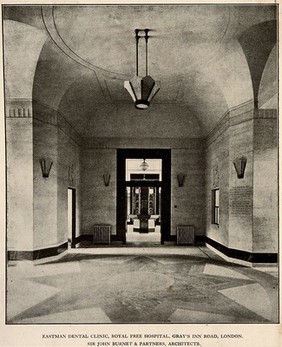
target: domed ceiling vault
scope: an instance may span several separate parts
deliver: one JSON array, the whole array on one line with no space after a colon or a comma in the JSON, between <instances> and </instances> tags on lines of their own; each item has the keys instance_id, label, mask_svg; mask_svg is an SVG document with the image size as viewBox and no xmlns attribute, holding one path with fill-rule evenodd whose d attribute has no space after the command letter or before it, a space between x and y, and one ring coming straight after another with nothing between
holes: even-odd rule
<instances>
[{"instance_id":1,"label":"domed ceiling vault","mask_svg":"<svg viewBox=\"0 0 282 347\"><path fill-rule=\"evenodd\" d=\"M79 133L84 136L129 136L128 128L132 128L131 136L179 137L194 136L204 136L211 130L228 109L253 99L253 84L258 78L250 61L250 57L254 53L253 46L247 43L257 35L265 35L264 42L268 40L267 35L274 35L268 30L255 30L249 28L262 27L263 23L275 20L275 6L173 5L145 5L125 6L105 5L103 6L5 6L5 18L24 22L48 33L49 38L46 42L39 57L34 79L33 98L37 101L59 110ZM130 97L123 87L123 81L131 78L135 73L135 43L134 28L150 28L152 36L149 40L149 73L157 80L161 81L161 89L147 111L136 110Z\"/></svg>"}]
</instances>

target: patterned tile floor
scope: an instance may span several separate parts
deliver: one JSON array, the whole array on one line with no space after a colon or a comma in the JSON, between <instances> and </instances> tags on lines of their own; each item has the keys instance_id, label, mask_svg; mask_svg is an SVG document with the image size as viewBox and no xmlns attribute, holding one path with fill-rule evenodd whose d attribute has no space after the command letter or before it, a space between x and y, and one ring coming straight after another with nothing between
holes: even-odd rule
<instances>
[{"instance_id":1,"label":"patterned tile floor","mask_svg":"<svg viewBox=\"0 0 282 347\"><path fill-rule=\"evenodd\" d=\"M7 271L7 322L11 324L66 323L211 323L275 323L278 318L278 287L277 268L260 270L227 263L205 247L169 247L164 246L153 248L133 247L72 249L56 260L41 260L36 263L28 262L10 262Z\"/></svg>"}]
</instances>

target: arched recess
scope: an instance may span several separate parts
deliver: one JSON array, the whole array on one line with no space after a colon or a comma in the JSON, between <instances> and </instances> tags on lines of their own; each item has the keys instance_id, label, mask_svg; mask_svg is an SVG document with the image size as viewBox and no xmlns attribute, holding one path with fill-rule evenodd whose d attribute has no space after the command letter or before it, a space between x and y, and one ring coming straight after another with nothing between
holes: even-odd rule
<instances>
[{"instance_id":1,"label":"arched recess","mask_svg":"<svg viewBox=\"0 0 282 347\"><path fill-rule=\"evenodd\" d=\"M91 120L97 112L99 108L106 110L109 108L106 103L99 83L95 76L94 72L91 74L84 74L84 76L76 79L65 91L64 95L62 97L58 106L58 111L77 132L82 136L87 136L86 132L92 133L94 137L96 133L95 121L94 126L90 126Z\"/></svg>"},{"instance_id":2,"label":"arched recess","mask_svg":"<svg viewBox=\"0 0 282 347\"><path fill-rule=\"evenodd\" d=\"M70 86L76 81L88 75L93 75L93 71L87 69L71 59L58 48L54 42L48 39L45 44L38 59L33 84L33 100L38 104L44 105L54 110L58 110L59 105L63 96Z\"/></svg>"},{"instance_id":3,"label":"arched recess","mask_svg":"<svg viewBox=\"0 0 282 347\"><path fill-rule=\"evenodd\" d=\"M37 63L33 86L33 108L34 112L33 127L33 172L34 178L33 182L34 192L34 247L38 249L55 249L55 252L59 252L67 248L68 212L67 188L71 187L76 190L76 197L77 203L76 214L77 218L76 225L76 237L80 228L80 203L81 199L80 184L81 169L80 164L80 148L81 138L77 130L75 120L79 123L79 119L72 120L68 113L63 114L59 112L60 103L66 92L76 81L93 76L93 72L80 65L69 58L56 46L54 42L48 39L43 48ZM53 163L49 180L43 180L38 163L41 157L50 157ZM72 105L75 109L75 104L72 100Z\"/></svg>"},{"instance_id":4,"label":"arched recess","mask_svg":"<svg viewBox=\"0 0 282 347\"><path fill-rule=\"evenodd\" d=\"M269 56L267 61L261 78L258 95L258 107L265 109L278 109L278 75L277 56L278 52L277 51L277 43L273 48Z\"/></svg>"},{"instance_id":5,"label":"arched recess","mask_svg":"<svg viewBox=\"0 0 282 347\"><path fill-rule=\"evenodd\" d=\"M210 132L218 123L227 111L253 100L252 82L248 65L244 54L240 45L237 40L231 40L222 49L222 53L218 59L211 61L189 75L186 79L186 85L183 99L189 107L193 108L205 130L206 134Z\"/></svg>"},{"instance_id":6,"label":"arched recess","mask_svg":"<svg viewBox=\"0 0 282 347\"><path fill-rule=\"evenodd\" d=\"M247 62L243 52L237 40L230 40L224 49L220 58L214 62L214 64L208 68L209 73L221 90L225 98L228 108L231 109L240 105L253 99L251 77Z\"/></svg>"},{"instance_id":7,"label":"arched recess","mask_svg":"<svg viewBox=\"0 0 282 347\"><path fill-rule=\"evenodd\" d=\"M101 137L101 133L105 137L128 138L157 138L180 137L202 137L204 133L201 125L193 108L188 106L183 102L175 103L169 102L163 102L160 100L164 93L160 94L160 98L155 100L150 108L143 113L136 109L123 87L123 81L119 81L106 80L107 85L113 83L115 87L110 86L110 99L107 103L103 94L98 81L94 75L88 76L77 80L71 85L64 95L59 106L59 112L85 137ZM114 87L116 88L117 94L128 98L123 100L115 99L115 94L111 94Z\"/></svg>"},{"instance_id":8,"label":"arched recess","mask_svg":"<svg viewBox=\"0 0 282 347\"><path fill-rule=\"evenodd\" d=\"M248 63L252 79L253 88L254 96L254 105L257 109L258 105L258 98L259 88L263 72L265 68L265 65L272 50L277 40L277 24L275 20L269 21L260 23L251 27L241 34L241 35L238 39L242 47Z\"/></svg>"},{"instance_id":9,"label":"arched recess","mask_svg":"<svg viewBox=\"0 0 282 347\"><path fill-rule=\"evenodd\" d=\"M213 76L211 76L210 71L198 70L193 71L186 80L185 88L183 92L183 100L192 111L195 118L198 118L201 125L203 129L203 135L206 135L217 123L222 116L226 111L228 107L225 97L221 89L216 82Z\"/></svg>"},{"instance_id":10,"label":"arched recess","mask_svg":"<svg viewBox=\"0 0 282 347\"><path fill-rule=\"evenodd\" d=\"M4 23L4 60L5 68L5 95L6 99L32 99L32 92L34 76L39 56L44 43L46 40L46 33L27 24L22 23L10 20L5 20Z\"/></svg>"}]
</instances>

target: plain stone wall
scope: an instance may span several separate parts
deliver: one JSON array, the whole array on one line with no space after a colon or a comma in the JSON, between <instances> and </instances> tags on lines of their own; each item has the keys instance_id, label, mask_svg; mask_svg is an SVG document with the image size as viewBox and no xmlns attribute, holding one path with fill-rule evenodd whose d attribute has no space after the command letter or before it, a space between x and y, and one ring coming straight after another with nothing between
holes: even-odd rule
<instances>
[{"instance_id":1,"label":"plain stone wall","mask_svg":"<svg viewBox=\"0 0 282 347\"><path fill-rule=\"evenodd\" d=\"M241 108L237 108L235 112L230 112L226 115L225 120L209 140L207 140L206 160L207 164L207 188L206 193L207 199L206 218L206 235L210 238L229 248L237 249L252 252L253 230L253 169L253 110L246 111L244 104ZM219 225L212 224L212 189L219 188L220 201L219 202L220 210ZM244 177L243 179L238 179L233 162L236 158L243 156L247 157L247 164ZM218 173L218 183L215 185L214 171L217 167Z\"/></svg>"},{"instance_id":2,"label":"plain stone wall","mask_svg":"<svg viewBox=\"0 0 282 347\"><path fill-rule=\"evenodd\" d=\"M145 139L129 139L102 138L98 139L88 139L88 146L99 147L84 149L82 159L83 176L82 177L82 188L83 192L82 203L82 233L87 234L91 233L94 224L102 224L104 223L113 225L112 232L114 235L116 231L116 148L171 148L172 152L171 167L172 171L171 184L172 200L171 204L172 208L171 213L171 235L175 234L177 224L194 225L197 234L204 234L204 227L205 185L204 150L202 139L155 139L151 138ZM177 173L182 173L186 175L185 183L183 187L178 187L177 178ZM105 187L103 181L103 174L111 174L111 180L109 186Z\"/></svg>"},{"instance_id":3,"label":"plain stone wall","mask_svg":"<svg viewBox=\"0 0 282 347\"><path fill-rule=\"evenodd\" d=\"M33 153L32 134L32 118L7 118L6 121L7 177L7 246L8 250L33 250L33 166L32 157Z\"/></svg>"},{"instance_id":4,"label":"plain stone wall","mask_svg":"<svg viewBox=\"0 0 282 347\"><path fill-rule=\"evenodd\" d=\"M93 234L93 224L108 224L112 225L112 235L116 234L116 149L92 149L90 150L83 150L82 165L83 170L82 177L82 234ZM110 174L111 176L109 186L104 186L103 174Z\"/></svg>"},{"instance_id":5,"label":"plain stone wall","mask_svg":"<svg viewBox=\"0 0 282 347\"><path fill-rule=\"evenodd\" d=\"M229 248L242 250L252 252L253 232L253 120L247 120L239 124L234 125L230 127L229 150L229 158L230 156L229 167L230 171L229 176L229 242ZM244 178L238 179L236 171L233 162L236 158L246 156L247 161Z\"/></svg>"},{"instance_id":6,"label":"plain stone wall","mask_svg":"<svg viewBox=\"0 0 282 347\"><path fill-rule=\"evenodd\" d=\"M57 183L58 187L57 194L57 234L58 242L62 243L66 241L68 236L68 187L75 188L76 192L76 236L80 236L81 224L81 154L81 150L78 144L71 139L62 129L58 128L58 172ZM72 181L69 172L69 171L71 164L73 167L73 178Z\"/></svg>"},{"instance_id":7,"label":"plain stone wall","mask_svg":"<svg viewBox=\"0 0 282 347\"><path fill-rule=\"evenodd\" d=\"M34 184L33 199L34 221L34 249L44 248L59 245L67 241L68 233L68 187L71 186L76 189L76 236L80 234L80 217L81 207L80 180L80 147L72 138L66 128L62 126L60 120L61 116L55 112L41 105L36 105L34 114L33 127L33 168ZM49 178L43 178L39 162L41 157L50 157L53 162ZM70 164L74 167L73 182L69 181L69 168Z\"/></svg>"},{"instance_id":8,"label":"plain stone wall","mask_svg":"<svg viewBox=\"0 0 282 347\"><path fill-rule=\"evenodd\" d=\"M229 244L229 136L229 130L227 129L224 133L217 135L209 145L206 150L206 209L205 213L206 219L206 235L210 238L226 246ZM219 226L212 223L212 189L216 188L220 188L220 217Z\"/></svg>"},{"instance_id":9,"label":"plain stone wall","mask_svg":"<svg viewBox=\"0 0 282 347\"><path fill-rule=\"evenodd\" d=\"M5 93L6 121L7 177L7 246L8 250L22 251L30 251L34 250L33 229L33 147L32 92L34 75L39 54L46 39L46 34L40 30L26 24L6 19L3 23L3 27L5 35L4 45L5 55Z\"/></svg>"},{"instance_id":10,"label":"plain stone wall","mask_svg":"<svg viewBox=\"0 0 282 347\"><path fill-rule=\"evenodd\" d=\"M171 233L172 235L176 234L177 225L190 225L194 226L196 235L201 235L205 234L205 217L203 212L205 209L205 171L204 150L200 148L196 149L172 149L171 180L172 193L171 196ZM185 179L183 187L178 187L177 174L182 173L185 175Z\"/></svg>"},{"instance_id":11,"label":"plain stone wall","mask_svg":"<svg viewBox=\"0 0 282 347\"><path fill-rule=\"evenodd\" d=\"M254 193L253 197L254 201L253 232L253 252L277 252L278 250L278 170L277 129L277 122L275 110L271 110L273 114L273 119L255 119L254 126Z\"/></svg>"},{"instance_id":12,"label":"plain stone wall","mask_svg":"<svg viewBox=\"0 0 282 347\"><path fill-rule=\"evenodd\" d=\"M33 119L33 174L34 178L33 191L34 235L34 249L46 248L49 246L54 246L58 244L57 231L57 204L58 206L57 195L58 167L58 151L57 128L56 126ZM49 157L54 161L50 172L49 178L43 178L39 160L44 157Z\"/></svg>"}]
</instances>

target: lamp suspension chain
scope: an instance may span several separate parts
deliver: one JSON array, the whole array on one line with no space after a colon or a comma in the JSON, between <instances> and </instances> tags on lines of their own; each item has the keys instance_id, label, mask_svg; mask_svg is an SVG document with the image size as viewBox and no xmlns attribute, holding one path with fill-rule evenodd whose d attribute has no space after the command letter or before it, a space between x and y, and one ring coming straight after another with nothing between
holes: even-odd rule
<instances>
[{"instance_id":1,"label":"lamp suspension chain","mask_svg":"<svg viewBox=\"0 0 282 347\"><path fill-rule=\"evenodd\" d=\"M148 35L149 29L144 29L145 34L146 50L146 76L148 76L148 41L149 37Z\"/></svg>"},{"instance_id":2,"label":"lamp suspension chain","mask_svg":"<svg viewBox=\"0 0 282 347\"><path fill-rule=\"evenodd\" d=\"M138 76L138 62L139 64L138 59L138 53L139 37L139 31L140 31L139 29L135 29L136 47L136 76Z\"/></svg>"},{"instance_id":3,"label":"lamp suspension chain","mask_svg":"<svg viewBox=\"0 0 282 347\"><path fill-rule=\"evenodd\" d=\"M136 51L136 75L132 79L128 81L124 81L124 88L127 89L135 104L135 107L143 110L148 108L151 101L155 96L160 89L160 84L153 79L149 74L148 61L149 60L148 47L149 33L150 29L135 29ZM142 62L141 69L142 67L142 76L139 76L139 43L140 39L145 39L145 60L143 54L141 58ZM144 66L145 64L145 77L143 73ZM143 44L141 48L143 49Z\"/></svg>"}]
</instances>

